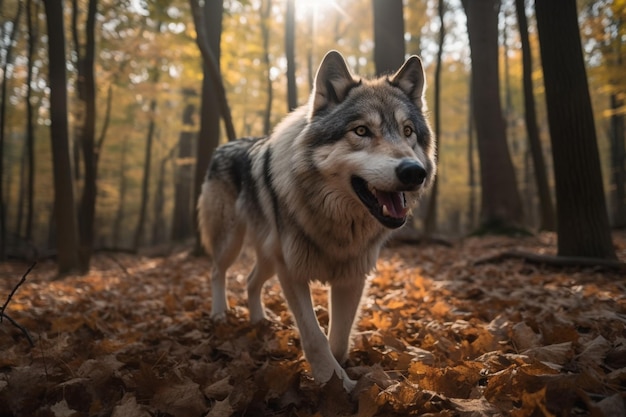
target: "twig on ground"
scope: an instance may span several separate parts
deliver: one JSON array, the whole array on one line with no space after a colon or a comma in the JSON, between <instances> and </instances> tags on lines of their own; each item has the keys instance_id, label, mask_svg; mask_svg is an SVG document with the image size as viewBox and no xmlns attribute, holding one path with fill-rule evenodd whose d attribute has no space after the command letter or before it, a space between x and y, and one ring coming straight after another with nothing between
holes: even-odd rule
<instances>
[{"instance_id":1,"label":"twig on ground","mask_svg":"<svg viewBox=\"0 0 626 417\"><path fill-rule=\"evenodd\" d=\"M27 339L32 348L34 347L34 343L30 335L26 329L5 313L6 308L14 295L20 286L25 282L26 278L31 271L36 266L37 262L35 261L27 270L23 275L21 279L14 287L0 310L0 324L5 316L9 322L19 329L24 335Z\"/></svg>"},{"instance_id":2,"label":"twig on ground","mask_svg":"<svg viewBox=\"0 0 626 417\"><path fill-rule=\"evenodd\" d=\"M0 316L1 317L6 317L7 320L17 328L21 331L28 341L31 347L35 347L34 342L27 329L18 323L8 315L6 313L2 312Z\"/></svg>"}]
</instances>

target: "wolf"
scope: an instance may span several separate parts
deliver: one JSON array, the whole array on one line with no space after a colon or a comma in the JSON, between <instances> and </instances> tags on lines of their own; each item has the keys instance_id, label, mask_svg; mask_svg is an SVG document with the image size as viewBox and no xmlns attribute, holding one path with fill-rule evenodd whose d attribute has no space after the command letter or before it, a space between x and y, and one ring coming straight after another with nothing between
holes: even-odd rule
<instances>
[{"instance_id":1,"label":"wolf","mask_svg":"<svg viewBox=\"0 0 626 417\"><path fill-rule=\"evenodd\" d=\"M211 317L217 320L224 319L227 309L225 285L227 268L237 259L246 237L256 253L256 263L246 280L250 320L255 323L266 319L261 294L263 283L276 274L299 332L305 357L310 364L314 380L325 384L335 373L349 392L356 384L340 365L348 358L350 336L368 275L374 268L380 249L393 230L402 227L422 194L432 183L436 172L435 155L435 139L427 120L424 98L425 78L421 59L411 55L396 73L374 79L353 76L340 52L330 51L324 57L318 69L308 103L290 113L268 137L240 139L218 147L212 157L197 205L201 241L212 259L211 281L212 293ZM327 338L315 315L309 285L314 279L329 286L329 329Z\"/></svg>"}]
</instances>

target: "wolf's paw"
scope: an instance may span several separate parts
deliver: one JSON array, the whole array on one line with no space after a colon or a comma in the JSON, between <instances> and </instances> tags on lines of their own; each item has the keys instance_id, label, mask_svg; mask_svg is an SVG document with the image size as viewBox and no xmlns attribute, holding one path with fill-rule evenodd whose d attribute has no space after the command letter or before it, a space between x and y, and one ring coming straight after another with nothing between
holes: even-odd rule
<instances>
[{"instance_id":1,"label":"wolf's paw","mask_svg":"<svg viewBox=\"0 0 626 417\"><path fill-rule=\"evenodd\" d=\"M225 311L220 311L222 312L212 312L210 316L210 317L213 322L222 323L226 321L227 315Z\"/></svg>"},{"instance_id":2,"label":"wolf's paw","mask_svg":"<svg viewBox=\"0 0 626 417\"><path fill-rule=\"evenodd\" d=\"M256 312L250 311L250 322L255 325L260 323L267 322L268 320L266 315L264 311L262 309L260 312Z\"/></svg>"},{"instance_id":3,"label":"wolf's paw","mask_svg":"<svg viewBox=\"0 0 626 417\"><path fill-rule=\"evenodd\" d=\"M342 379L344 389L349 393L353 391L357 384L357 381L350 379L346 374Z\"/></svg>"},{"instance_id":4,"label":"wolf's paw","mask_svg":"<svg viewBox=\"0 0 626 417\"><path fill-rule=\"evenodd\" d=\"M332 375L330 379L322 385L330 385L338 388L340 382L346 392L349 393L357 386L357 381L352 379L346 374L345 370L342 369L339 373L335 370Z\"/></svg>"}]
</instances>

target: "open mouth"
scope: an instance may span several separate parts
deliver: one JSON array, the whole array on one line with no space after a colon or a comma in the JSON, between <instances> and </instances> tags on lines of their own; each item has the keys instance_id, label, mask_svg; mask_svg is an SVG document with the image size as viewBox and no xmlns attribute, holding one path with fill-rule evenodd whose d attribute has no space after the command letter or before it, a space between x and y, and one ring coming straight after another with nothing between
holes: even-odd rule
<instances>
[{"instance_id":1,"label":"open mouth","mask_svg":"<svg viewBox=\"0 0 626 417\"><path fill-rule=\"evenodd\" d=\"M353 188L359 198L377 220L386 227L393 229L401 227L406 221L408 210L404 193L400 192L387 191L377 190L363 179L353 175L351 182Z\"/></svg>"}]
</instances>

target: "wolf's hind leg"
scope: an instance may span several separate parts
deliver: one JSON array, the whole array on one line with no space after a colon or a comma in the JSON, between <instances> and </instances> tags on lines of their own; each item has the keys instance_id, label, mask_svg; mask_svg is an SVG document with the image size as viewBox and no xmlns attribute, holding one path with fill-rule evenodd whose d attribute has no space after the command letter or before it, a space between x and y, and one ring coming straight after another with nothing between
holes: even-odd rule
<instances>
[{"instance_id":1,"label":"wolf's hind leg","mask_svg":"<svg viewBox=\"0 0 626 417\"><path fill-rule=\"evenodd\" d=\"M330 314L329 337L330 347L334 357L339 363L343 363L347 359L350 340L350 336L354 323L355 318L361 299L364 286L364 280L353 280L350 285L331 285L330 294Z\"/></svg>"},{"instance_id":2,"label":"wolf's hind leg","mask_svg":"<svg viewBox=\"0 0 626 417\"><path fill-rule=\"evenodd\" d=\"M227 270L236 259L240 252L242 247L245 233L245 226L234 224L232 228L224 238L217 241L214 238L213 247L213 266L211 275L212 297L211 318L219 320L224 319L228 306L226 296L226 274Z\"/></svg>"},{"instance_id":3,"label":"wolf's hind leg","mask_svg":"<svg viewBox=\"0 0 626 417\"><path fill-rule=\"evenodd\" d=\"M274 267L271 261L262 256L261 252L257 249L257 260L255 265L247 280L248 303L250 318L250 322L255 323L264 320L266 317L261 296L262 289L265 282L274 275Z\"/></svg>"}]
</instances>

